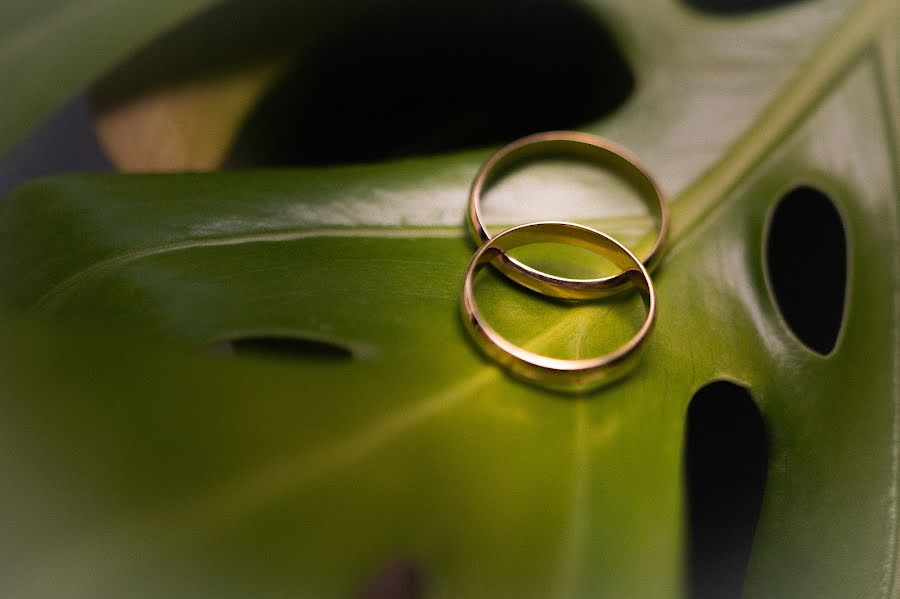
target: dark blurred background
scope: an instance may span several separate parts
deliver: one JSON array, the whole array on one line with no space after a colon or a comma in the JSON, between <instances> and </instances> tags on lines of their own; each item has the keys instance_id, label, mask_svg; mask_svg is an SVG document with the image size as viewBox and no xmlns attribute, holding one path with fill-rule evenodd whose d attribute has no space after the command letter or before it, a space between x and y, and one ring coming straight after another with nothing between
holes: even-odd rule
<instances>
[{"instance_id":1,"label":"dark blurred background","mask_svg":"<svg viewBox=\"0 0 900 599\"><path fill-rule=\"evenodd\" d=\"M80 93L67 102L13 149L5 158L0 159L0 198L5 198L9 191L21 183L37 177L61 172L82 171L113 170L113 166L104 153L94 132L88 101L85 93Z\"/></svg>"}]
</instances>

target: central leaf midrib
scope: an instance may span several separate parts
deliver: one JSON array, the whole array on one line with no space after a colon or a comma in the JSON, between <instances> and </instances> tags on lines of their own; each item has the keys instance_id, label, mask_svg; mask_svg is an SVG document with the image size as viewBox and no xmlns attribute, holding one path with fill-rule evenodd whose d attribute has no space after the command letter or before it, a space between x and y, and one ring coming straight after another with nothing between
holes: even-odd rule
<instances>
[{"instance_id":1,"label":"central leaf midrib","mask_svg":"<svg viewBox=\"0 0 900 599\"><path fill-rule=\"evenodd\" d=\"M462 227L441 226L427 227L363 227L344 227L292 228L258 231L237 234L192 238L132 249L97 261L64 278L38 297L32 307L38 310L55 303L86 284L116 269L148 257L187 250L253 243L267 243L298 240L306 238L344 237L363 238L369 237L386 238L463 238L466 234ZM601 219L610 228L627 227L649 222L647 217L624 216Z\"/></svg>"}]
</instances>

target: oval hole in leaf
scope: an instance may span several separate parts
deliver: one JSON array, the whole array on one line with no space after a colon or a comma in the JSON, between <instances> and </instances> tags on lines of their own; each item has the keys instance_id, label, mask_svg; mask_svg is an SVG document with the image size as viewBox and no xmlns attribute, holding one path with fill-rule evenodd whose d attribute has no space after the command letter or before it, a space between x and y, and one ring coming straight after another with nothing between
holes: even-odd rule
<instances>
[{"instance_id":1,"label":"oval hole in leaf","mask_svg":"<svg viewBox=\"0 0 900 599\"><path fill-rule=\"evenodd\" d=\"M215 345L213 349L221 353L227 353L239 356L248 356L284 360L308 360L341 361L353 359L353 354L351 350L341 345L328 341L285 335L260 335L258 336L245 336L232 338Z\"/></svg>"},{"instance_id":2,"label":"oval hole in leaf","mask_svg":"<svg viewBox=\"0 0 900 599\"><path fill-rule=\"evenodd\" d=\"M834 349L842 325L846 290L847 264L846 235L841 217L834 205L824 193L811 187L803 186L792 190L779 202L770 220L766 241L766 265L769 285L778 308L785 322L798 339L815 352L826 355Z\"/></svg>"},{"instance_id":3,"label":"oval hole in leaf","mask_svg":"<svg viewBox=\"0 0 900 599\"><path fill-rule=\"evenodd\" d=\"M407 561L400 561L389 564L380 570L359 596L362 599L415 599L422 596L423 576L415 564Z\"/></svg>"},{"instance_id":4,"label":"oval hole in leaf","mask_svg":"<svg viewBox=\"0 0 900 599\"><path fill-rule=\"evenodd\" d=\"M411 3L400 9L379 11L354 20L353 24L318 46L263 99L242 129L230 160L232 166L277 165L318 165L372 161L504 143L534 131L575 128L605 116L623 104L634 88L634 76L615 40L597 16L573 1L543 2L515 0L495 0L484 2Z\"/></svg>"},{"instance_id":5,"label":"oval hole in leaf","mask_svg":"<svg viewBox=\"0 0 900 599\"><path fill-rule=\"evenodd\" d=\"M738 599L741 595L746 569L761 508L768 468L768 444L765 426L761 414L747 389L728 381L715 381L698 390L690 402L687 415L685 451L685 471L688 514L688 540L687 569L688 597L695 599Z\"/></svg>"},{"instance_id":6,"label":"oval hole in leaf","mask_svg":"<svg viewBox=\"0 0 900 599\"><path fill-rule=\"evenodd\" d=\"M687 5L694 9L714 14L732 15L755 12L762 10L772 9L802 1L803 0L684 0Z\"/></svg>"}]
</instances>

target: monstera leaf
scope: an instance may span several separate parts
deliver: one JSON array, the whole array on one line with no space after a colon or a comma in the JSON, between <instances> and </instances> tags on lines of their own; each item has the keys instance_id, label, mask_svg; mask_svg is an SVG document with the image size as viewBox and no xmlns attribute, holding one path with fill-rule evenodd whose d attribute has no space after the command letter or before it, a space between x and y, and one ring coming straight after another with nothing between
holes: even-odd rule
<instances>
[{"instance_id":1,"label":"monstera leaf","mask_svg":"<svg viewBox=\"0 0 900 599\"><path fill-rule=\"evenodd\" d=\"M0 98L0 155L4 153L48 112L62 102L76 89L114 65L116 61L154 36L208 5L206 0L146 2L124 4L105 0L68 1L50 0L38 0L29 2L9 2L0 7L0 72L3 78L4 92Z\"/></svg>"},{"instance_id":2,"label":"monstera leaf","mask_svg":"<svg viewBox=\"0 0 900 599\"><path fill-rule=\"evenodd\" d=\"M720 381L755 401L765 426L768 477L743 588L746 597L896 597L898 429L898 57L895 1L801 3L746 16L713 15L671 2L583 3L596 17L612 24L635 75L635 92L611 117L581 127L621 142L641 156L672 198L672 236L656 274L659 320L638 368L622 381L578 398L554 394L510 379L470 345L459 322L457 296L472 247L461 224L468 183L490 150L463 151L365 165L180 175L69 175L28 183L0 206L0 288L4 304L0 350L3 596L375 596L404 575L428 597L527 596L675 597L684 591L689 504L685 496L686 419L692 397ZM648 220L633 208L631 192L612 177L577 164L549 163L521 169L489 192L493 224L547 217L592 223L637 249L647 242ZM623 341L641 317L635 298L572 305L532 296L485 272L477 296L494 323L515 341L562 358L603 353ZM807 334L822 300L819 275L846 272L832 321ZM556 248L535 248L528 260L562 271L571 261Z\"/></svg>"}]
</instances>

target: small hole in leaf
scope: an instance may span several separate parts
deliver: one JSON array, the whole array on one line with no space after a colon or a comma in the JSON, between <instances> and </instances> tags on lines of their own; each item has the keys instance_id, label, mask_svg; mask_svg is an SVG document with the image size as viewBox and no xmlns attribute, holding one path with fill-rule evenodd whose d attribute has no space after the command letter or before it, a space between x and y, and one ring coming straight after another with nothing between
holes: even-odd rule
<instances>
[{"instance_id":1,"label":"small hole in leaf","mask_svg":"<svg viewBox=\"0 0 900 599\"><path fill-rule=\"evenodd\" d=\"M841 217L834 205L825 194L814 188L803 186L790 191L778 204L772 216L766 241L766 265L773 296L784 320L799 340L818 353L827 354L834 349L842 325L846 290L847 264L846 235Z\"/></svg>"},{"instance_id":2,"label":"small hole in leaf","mask_svg":"<svg viewBox=\"0 0 900 599\"><path fill-rule=\"evenodd\" d=\"M802 1L811 1L809 0L684 0L689 7L705 12L716 14L731 15L747 13L776 8L796 3Z\"/></svg>"},{"instance_id":3,"label":"small hole in leaf","mask_svg":"<svg viewBox=\"0 0 900 599\"><path fill-rule=\"evenodd\" d=\"M422 574L415 564L407 561L400 561L388 565L380 570L359 596L362 599L416 599L422 596L423 578Z\"/></svg>"},{"instance_id":4,"label":"small hole in leaf","mask_svg":"<svg viewBox=\"0 0 900 599\"><path fill-rule=\"evenodd\" d=\"M716 381L700 389L691 400L687 416L685 451L685 470L688 512L688 596L692 599L736 599L740 597L762 503L768 468L768 446L765 426L760 413L747 389L728 381Z\"/></svg>"},{"instance_id":5,"label":"small hole in leaf","mask_svg":"<svg viewBox=\"0 0 900 599\"><path fill-rule=\"evenodd\" d=\"M357 16L351 24L310 50L259 104L239 135L230 162L232 166L275 165L313 165L365 162L498 144L541 130L577 128L609 114L624 103L634 89L634 76L614 38L593 13L574 1L493 0L487 3L466 0L442 3L414 2Z\"/></svg>"},{"instance_id":6,"label":"small hole in leaf","mask_svg":"<svg viewBox=\"0 0 900 599\"><path fill-rule=\"evenodd\" d=\"M229 353L235 355L287 360L305 360L340 361L348 360L353 358L353 354L350 349L334 343L322 340L279 335L264 335L233 338L210 348L219 353Z\"/></svg>"}]
</instances>

